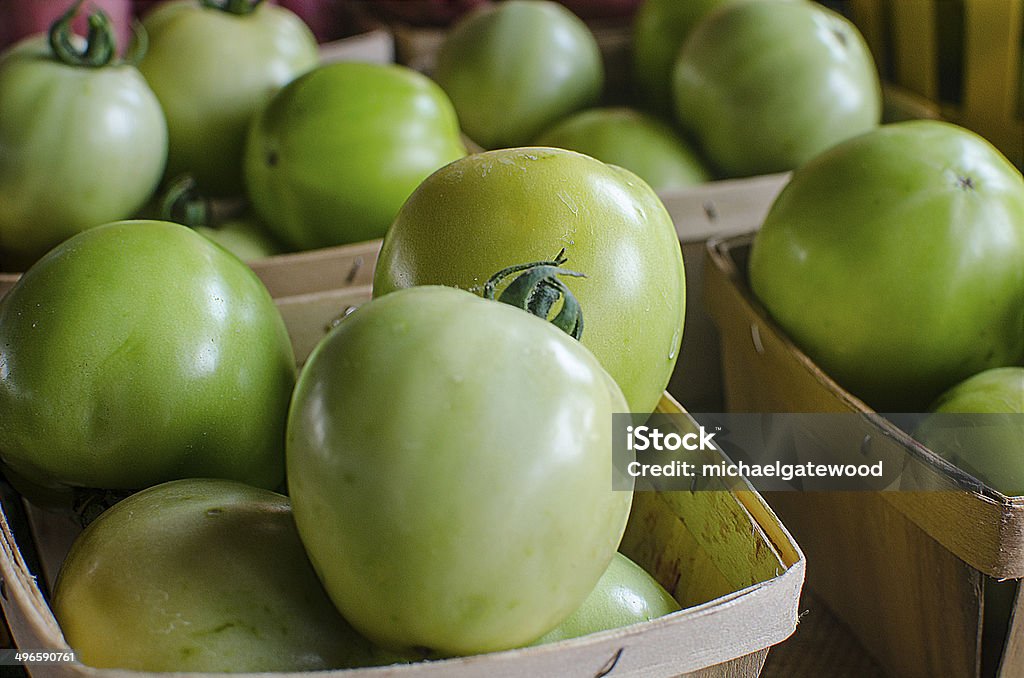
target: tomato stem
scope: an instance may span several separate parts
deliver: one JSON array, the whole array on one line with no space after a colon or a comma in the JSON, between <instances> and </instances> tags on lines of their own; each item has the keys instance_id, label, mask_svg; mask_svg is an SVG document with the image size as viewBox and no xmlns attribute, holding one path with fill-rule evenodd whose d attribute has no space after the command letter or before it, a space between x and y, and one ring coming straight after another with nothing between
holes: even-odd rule
<instances>
[{"instance_id":1,"label":"tomato stem","mask_svg":"<svg viewBox=\"0 0 1024 678\"><path fill-rule=\"evenodd\" d=\"M182 175L170 183L160 202L160 212L161 218L190 227L204 226L209 224L211 207L208 199L199 192L196 180L190 175Z\"/></svg>"},{"instance_id":2,"label":"tomato stem","mask_svg":"<svg viewBox=\"0 0 1024 678\"><path fill-rule=\"evenodd\" d=\"M201 4L205 7L225 12L239 16L244 16L250 14L256 10L263 0L201 0Z\"/></svg>"},{"instance_id":3,"label":"tomato stem","mask_svg":"<svg viewBox=\"0 0 1024 678\"><path fill-rule=\"evenodd\" d=\"M133 66L137 66L141 61L148 49L148 35L143 25L140 21L133 19L131 23L132 36L122 61Z\"/></svg>"},{"instance_id":4,"label":"tomato stem","mask_svg":"<svg viewBox=\"0 0 1024 678\"><path fill-rule=\"evenodd\" d=\"M571 291L558 276L587 277L581 273L561 267L566 260L563 248L553 260L535 262L508 267L494 274L484 285L483 296L488 299L495 299L496 288L505 279L515 274L520 274L508 284L497 300L527 311L548 321L551 310L558 299L562 298L562 307L550 322L578 340L582 337L583 327L583 313L578 301Z\"/></svg>"},{"instance_id":5,"label":"tomato stem","mask_svg":"<svg viewBox=\"0 0 1024 678\"><path fill-rule=\"evenodd\" d=\"M73 42L74 36L71 25L81 8L84 0L77 0L67 11L52 24L48 35L49 43L54 54L61 62L68 65L98 68L109 64L116 58L116 40L111 22L107 14L101 9L95 9L88 15L88 31L83 45L76 47Z\"/></svg>"}]
</instances>

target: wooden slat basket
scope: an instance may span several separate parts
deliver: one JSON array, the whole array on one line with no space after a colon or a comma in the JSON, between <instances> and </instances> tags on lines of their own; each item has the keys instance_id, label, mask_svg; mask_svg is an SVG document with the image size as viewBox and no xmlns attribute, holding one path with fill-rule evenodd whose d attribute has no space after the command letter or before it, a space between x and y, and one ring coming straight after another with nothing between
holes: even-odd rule
<instances>
[{"instance_id":1,"label":"wooden slat basket","mask_svg":"<svg viewBox=\"0 0 1024 678\"><path fill-rule=\"evenodd\" d=\"M827 442L831 454L903 460L904 483L899 491L775 492L764 495L805 549L810 561L808 585L854 633L862 645L895 677L975 677L981 675L983 590L995 580L1024 578L1024 497L1008 497L984 485L937 456L838 385L785 336L750 291L745 278L751 234L708 242L704 293L722 341L723 371L727 409L736 412L798 412L857 413L847 430L837 431ZM997 655L988 674L1004 677L1024 675L1022 599L1017 598L1015 620L1000 659Z\"/></svg>"},{"instance_id":2,"label":"wooden slat basket","mask_svg":"<svg viewBox=\"0 0 1024 678\"><path fill-rule=\"evenodd\" d=\"M644 676L698 676L702 678L752 678L759 674L770 647L785 640L795 630L805 565L800 549L759 495L744 483L737 487L691 492L637 492L621 550L652 573L678 599L684 610L650 622L549 645L471 657L398 666L330 672L318 675L422 677L433 676ZM41 650L69 649L47 602L49 587L79 528L70 515L42 511L9 491L0 516L0 601L18 648ZM337 319L371 297L368 285L355 286L278 299L300 364ZM141 677L147 674L95 669L77 663L29 666L32 677L91 678ZM658 411L682 415L686 426L695 425L667 393ZM16 534L11 525L28 525Z\"/></svg>"}]
</instances>

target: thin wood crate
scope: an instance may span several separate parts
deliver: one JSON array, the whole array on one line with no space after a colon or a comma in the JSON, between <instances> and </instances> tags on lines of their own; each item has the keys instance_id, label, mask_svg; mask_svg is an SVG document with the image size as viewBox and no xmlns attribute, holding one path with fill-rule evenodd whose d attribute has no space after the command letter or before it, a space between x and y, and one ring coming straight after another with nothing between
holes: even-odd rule
<instances>
[{"instance_id":1,"label":"thin wood crate","mask_svg":"<svg viewBox=\"0 0 1024 678\"><path fill-rule=\"evenodd\" d=\"M638 676L649 677L682 675L704 678L752 678L759 674L770 647L785 640L795 630L805 565L801 551L760 496L743 483L738 488L692 492L637 492L621 550L657 577L685 609L650 622L549 645L457 659L398 666L322 673L316 675L421 677L434 676ZM69 515L43 512L15 495L6 499L0 519L0 575L4 583L0 600L16 644L22 649L67 650L67 645L47 603L47 592L79 528ZM276 300L286 322L300 364L334 321L370 297L369 286L357 286ZM30 666L32 677L115 678L128 673L70 664ZM658 411L683 415L681 407L666 394ZM14 534L11 524L27 523L28 529ZM135 676L175 675L130 673ZM39 563L34 572L26 562ZM696 426L684 416L685 426Z\"/></svg>"},{"instance_id":2,"label":"thin wood crate","mask_svg":"<svg viewBox=\"0 0 1024 678\"><path fill-rule=\"evenodd\" d=\"M840 6L862 31L884 76L890 81L935 102L944 118L974 130L989 140L1020 167L1024 161L1024 0L844 0Z\"/></svg>"},{"instance_id":3,"label":"thin wood crate","mask_svg":"<svg viewBox=\"0 0 1024 678\"><path fill-rule=\"evenodd\" d=\"M704 294L722 340L723 375L729 412L818 412L859 414L859 425L828 442L836 454L862 454L907 460L903 477L916 480L898 491L870 492L777 492L764 494L805 549L810 563L808 585L854 633L862 645L895 677L976 677L980 671L983 591L987 578L1016 579L1024 578L1024 497L1008 497L988 488L931 452L838 385L785 336L752 294L745 279L751 234L708 242ZM1016 617L998 674L1002 678L1024 674L1023 601L1018 597Z\"/></svg>"}]
</instances>

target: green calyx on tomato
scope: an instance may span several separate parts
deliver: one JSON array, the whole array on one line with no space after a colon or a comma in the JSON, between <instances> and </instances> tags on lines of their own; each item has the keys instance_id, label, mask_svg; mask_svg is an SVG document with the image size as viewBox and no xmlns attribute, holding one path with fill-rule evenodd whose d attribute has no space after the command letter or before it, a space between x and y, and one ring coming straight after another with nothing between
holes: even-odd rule
<instances>
[{"instance_id":1,"label":"green calyx on tomato","mask_svg":"<svg viewBox=\"0 0 1024 678\"><path fill-rule=\"evenodd\" d=\"M264 0L200 0L203 7L224 11L239 16L244 16L253 13Z\"/></svg>"},{"instance_id":2,"label":"green calyx on tomato","mask_svg":"<svg viewBox=\"0 0 1024 678\"><path fill-rule=\"evenodd\" d=\"M106 13L101 10L94 11L88 17L88 32L83 46L76 48L72 41L71 23L81 7L83 0L77 0L52 26L48 35L49 43L54 54L62 63L75 66L100 67L107 65L116 58L117 51L113 28Z\"/></svg>"},{"instance_id":3,"label":"green calyx on tomato","mask_svg":"<svg viewBox=\"0 0 1024 678\"><path fill-rule=\"evenodd\" d=\"M558 328L521 310L453 287L427 285L396 291L365 303L339 322L312 352L300 375L291 404L287 432L287 478L296 524L310 558L335 604L349 622L375 643L405 654L436 657L496 651L531 643L577 610L606 569L620 541L632 501L632 492L613 490L611 417L627 407L621 391L591 352Z\"/></svg>"},{"instance_id":4,"label":"green calyx on tomato","mask_svg":"<svg viewBox=\"0 0 1024 678\"><path fill-rule=\"evenodd\" d=\"M552 308L559 298L563 299L562 307L551 321L554 325L576 339L580 340L583 330L583 316L581 307L572 292L557 276L585 277L584 274L560 267L565 262L564 247L553 260L512 266L495 273L484 286L483 297L494 300L497 286L508 277L520 273L496 299L501 302L523 309L538 317L547 320Z\"/></svg>"},{"instance_id":5,"label":"green calyx on tomato","mask_svg":"<svg viewBox=\"0 0 1024 678\"><path fill-rule=\"evenodd\" d=\"M286 412L295 379L294 355L283 319L257 275L241 261L185 226L163 222L129 221L95 227L65 241L33 265L0 302L0 459L24 479L43 486L134 489L185 476L225 477L270 489L283 480Z\"/></svg>"},{"instance_id":6,"label":"green calyx on tomato","mask_svg":"<svg viewBox=\"0 0 1024 678\"><path fill-rule=\"evenodd\" d=\"M161 219L185 225L228 250L244 261L251 261L282 253L283 249L270 235L264 225L249 211L232 214L228 219L217 215L214 203L200 191L198 184L191 175L184 175L171 182L161 198L157 208Z\"/></svg>"}]
</instances>

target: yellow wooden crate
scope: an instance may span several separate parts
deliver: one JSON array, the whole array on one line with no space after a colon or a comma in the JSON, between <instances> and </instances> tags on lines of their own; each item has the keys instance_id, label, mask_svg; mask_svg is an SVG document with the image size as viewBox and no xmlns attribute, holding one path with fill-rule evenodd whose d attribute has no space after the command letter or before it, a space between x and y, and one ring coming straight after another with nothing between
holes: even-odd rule
<instances>
[{"instance_id":1,"label":"yellow wooden crate","mask_svg":"<svg viewBox=\"0 0 1024 678\"><path fill-rule=\"evenodd\" d=\"M1024 161L1024 0L845 0L842 7L863 33L883 74L891 81L936 103L943 117L976 131L990 141L1020 167Z\"/></svg>"}]
</instances>

